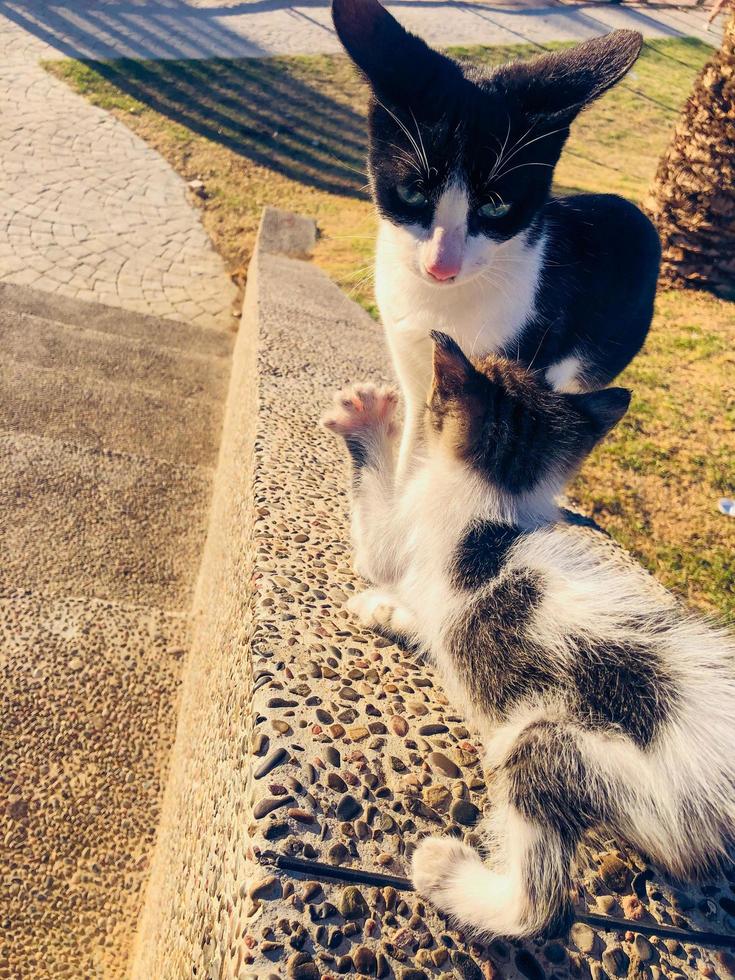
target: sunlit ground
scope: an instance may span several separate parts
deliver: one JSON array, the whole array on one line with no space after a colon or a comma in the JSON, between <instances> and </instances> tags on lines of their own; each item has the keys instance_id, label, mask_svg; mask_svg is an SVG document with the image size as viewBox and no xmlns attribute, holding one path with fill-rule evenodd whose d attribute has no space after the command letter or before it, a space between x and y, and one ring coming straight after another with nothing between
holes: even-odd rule
<instances>
[{"instance_id":1,"label":"sunlit ground","mask_svg":"<svg viewBox=\"0 0 735 980\"><path fill-rule=\"evenodd\" d=\"M261 209L268 203L313 216L321 229L315 261L373 314L372 275L375 223L365 186L365 88L342 56L172 62L52 63L47 67L98 105L108 109L156 148L186 179L204 182L204 196L197 199L208 231L239 283L244 279ZM662 293L648 346L621 378L635 393L632 410L611 439L589 460L573 489L577 501L668 585L703 609L735 616L735 523L716 512L717 497L735 491L735 305L701 293ZM710 50L698 40L677 39L648 41L636 66L625 80L577 121L557 174L557 191L617 192L639 202L643 201L679 110ZM532 45L508 47L455 49L455 53L490 65L536 52Z\"/></svg>"}]
</instances>

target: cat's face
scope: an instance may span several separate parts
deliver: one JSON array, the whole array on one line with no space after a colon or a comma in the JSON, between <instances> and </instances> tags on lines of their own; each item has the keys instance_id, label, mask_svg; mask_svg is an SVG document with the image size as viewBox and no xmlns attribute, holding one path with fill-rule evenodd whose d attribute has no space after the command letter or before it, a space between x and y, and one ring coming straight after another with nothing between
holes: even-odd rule
<instances>
[{"instance_id":1,"label":"cat's face","mask_svg":"<svg viewBox=\"0 0 735 980\"><path fill-rule=\"evenodd\" d=\"M641 36L625 30L531 61L508 64L485 74L443 56L403 29L377 0L332 0L335 25L343 44L371 86L369 172L373 196L380 215L390 223L394 260L434 286L445 288L485 274L511 260L508 243L522 235L531 243L539 230L538 216L548 195L553 173L575 114L625 74L640 50Z\"/></svg>"},{"instance_id":2,"label":"cat's face","mask_svg":"<svg viewBox=\"0 0 735 980\"><path fill-rule=\"evenodd\" d=\"M452 338L434 331L434 375L427 405L427 434L430 441L485 476L501 490L513 494L528 493L544 481L561 487L576 470L597 443L613 428L626 412L630 401L630 392L622 387L581 394L557 393L540 377L517 363L490 356L471 362Z\"/></svg>"},{"instance_id":3,"label":"cat's face","mask_svg":"<svg viewBox=\"0 0 735 980\"><path fill-rule=\"evenodd\" d=\"M408 115L407 133L398 122L400 118L375 101L371 109L369 168L372 190L379 214L393 226L390 232L391 257L430 284L445 288L483 275L495 267L502 271L511 259L507 243L523 233L531 243L536 236L535 219L548 194L552 174L566 131L548 132L526 121L523 133L499 106L497 97L464 78L455 87L456 104L447 107L436 120L421 112Z\"/></svg>"}]
</instances>

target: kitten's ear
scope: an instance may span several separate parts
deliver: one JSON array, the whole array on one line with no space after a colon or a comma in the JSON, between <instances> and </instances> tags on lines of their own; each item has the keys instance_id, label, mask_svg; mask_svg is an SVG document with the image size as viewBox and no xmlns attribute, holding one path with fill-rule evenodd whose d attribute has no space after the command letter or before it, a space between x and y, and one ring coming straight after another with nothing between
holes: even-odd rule
<instances>
[{"instance_id":1,"label":"kitten's ear","mask_svg":"<svg viewBox=\"0 0 735 980\"><path fill-rule=\"evenodd\" d=\"M396 103L410 102L443 71L448 69L459 70L452 61L430 48L423 40L407 31L377 0L332 0L332 18L337 33L349 56L367 79L378 97Z\"/></svg>"},{"instance_id":2,"label":"kitten's ear","mask_svg":"<svg viewBox=\"0 0 735 980\"><path fill-rule=\"evenodd\" d=\"M447 334L437 331L431 331L431 338L434 344L433 353L433 375L435 389L444 397L461 392L475 372L474 367L456 342Z\"/></svg>"},{"instance_id":3,"label":"kitten's ear","mask_svg":"<svg viewBox=\"0 0 735 980\"><path fill-rule=\"evenodd\" d=\"M595 442L601 440L621 420L628 410L631 398L631 392L624 388L609 388L598 391L569 396L580 410L589 424L592 436Z\"/></svg>"},{"instance_id":4,"label":"kitten's ear","mask_svg":"<svg viewBox=\"0 0 735 980\"><path fill-rule=\"evenodd\" d=\"M643 41L642 34L629 30L616 30L609 34L591 39L572 48L547 54L529 61L512 63L498 70L497 77L505 80L509 92L513 93L528 114L556 117L557 121L569 123L587 105L604 93L624 76L638 57Z\"/></svg>"}]
</instances>

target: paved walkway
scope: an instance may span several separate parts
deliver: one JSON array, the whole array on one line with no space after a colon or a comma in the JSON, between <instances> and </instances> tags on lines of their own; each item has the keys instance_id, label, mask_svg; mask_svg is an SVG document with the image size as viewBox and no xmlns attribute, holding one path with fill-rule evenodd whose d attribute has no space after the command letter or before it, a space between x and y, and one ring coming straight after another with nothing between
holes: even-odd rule
<instances>
[{"instance_id":1,"label":"paved walkway","mask_svg":"<svg viewBox=\"0 0 735 980\"><path fill-rule=\"evenodd\" d=\"M233 324L231 309L236 291L187 197L185 184L162 158L120 122L77 95L39 66L39 57L59 54L3 16L5 4L0 6L0 280L208 327L228 328Z\"/></svg>"},{"instance_id":2,"label":"paved walkway","mask_svg":"<svg viewBox=\"0 0 735 980\"><path fill-rule=\"evenodd\" d=\"M34 38L35 49L43 56L170 58L237 57L300 53L333 52L341 50L332 29L328 0L304 0L294 3L283 0L129 0L115 3L111 0L0 0L0 19L25 28ZM581 39L624 26L638 29L648 36L694 35L716 44L720 36L719 28L706 29L704 11L689 0L688 5L638 2L621 4L527 0L400 0L386 4L405 25L435 44L504 43L525 40Z\"/></svg>"},{"instance_id":3,"label":"paved walkway","mask_svg":"<svg viewBox=\"0 0 735 980\"><path fill-rule=\"evenodd\" d=\"M64 56L96 58L161 58L236 57L340 50L332 29L327 0L291 4L281 0L128 0L122 3L109 0L0 0L0 280L207 326L228 326L234 289L186 197L185 185L160 157L116 119L89 104L39 66L40 59ZM716 41L719 33L705 30L702 9L592 3L533 5L535 0L476 0L466 3L407 0L390 5L403 22L433 43L490 43L587 37L621 26L635 27L650 36L693 35Z\"/></svg>"}]
</instances>

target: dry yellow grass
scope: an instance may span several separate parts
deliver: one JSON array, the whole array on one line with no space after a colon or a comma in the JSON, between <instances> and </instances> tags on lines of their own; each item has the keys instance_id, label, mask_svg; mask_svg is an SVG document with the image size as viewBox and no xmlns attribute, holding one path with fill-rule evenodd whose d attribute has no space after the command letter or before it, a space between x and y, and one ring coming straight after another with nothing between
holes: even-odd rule
<instances>
[{"instance_id":1,"label":"dry yellow grass","mask_svg":"<svg viewBox=\"0 0 735 980\"><path fill-rule=\"evenodd\" d=\"M196 198L206 227L237 281L243 283L261 208L268 203L314 216L321 231L314 261L373 313L371 272L376 220L365 190L364 87L343 57L316 56L262 60L179 62L51 63L48 67L97 104L114 113L158 150L187 180L203 180L204 196ZM735 615L735 523L716 512L716 498L735 491L735 304L697 293L662 293L647 348L620 380L635 389L631 412L614 435L587 464L572 488L575 498L667 584L705 610ZM631 76L579 119L557 173L558 190L613 191L642 201L679 109L710 49L694 39L649 41ZM489 64L533 53L531 46L456 49L456 54Z\"/></svg>"}]
</instances>

